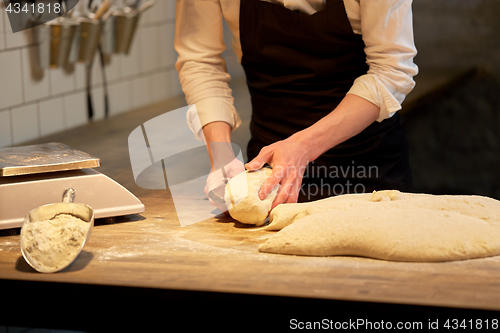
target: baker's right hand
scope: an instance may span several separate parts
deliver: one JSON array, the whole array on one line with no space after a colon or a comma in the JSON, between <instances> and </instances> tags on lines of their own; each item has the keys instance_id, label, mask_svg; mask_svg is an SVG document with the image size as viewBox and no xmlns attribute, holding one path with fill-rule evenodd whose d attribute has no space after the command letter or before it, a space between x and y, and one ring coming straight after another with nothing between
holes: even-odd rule
<instances>
[{"instance_id":1,"label":"baker's right hand","mask_svg":"<svg viewBox=\"0 0 500 333\"><path fill-rule=\"evenodd\" d=\"M235 154L231 142L231 126L227 123L223 121L214 121L203 126L203 132L204 138L209 155L212 168L212 172L209 174L204 191L207 196L208 197L210 191L226 184L228 180L245 170L243 163L235 158ZM208 198L211 204L223 212L227 212L227 206L224 204L219 204ZM226 179L224 179L224 175L220 169L224 168Z\"/></svg>"},{"instance_id":2,"label":"baker's right hand","mask_svg":"<svg viewBox=\"0 0 500 333\"><path fill-rule=\"evenodd\" d=\"M232 178L245 170L244 164L235 157L233 160L224 166L223 166L225 174L227 178L224 178L221 168L214 170L209 174L204 191L207 196L209 200L210 204L218 208L222 212L226 213L228 209L226 204L221 204L214 201L209 197L209 192L221 186L225 186L228 180Z\"/></svg>"}]
</instances>

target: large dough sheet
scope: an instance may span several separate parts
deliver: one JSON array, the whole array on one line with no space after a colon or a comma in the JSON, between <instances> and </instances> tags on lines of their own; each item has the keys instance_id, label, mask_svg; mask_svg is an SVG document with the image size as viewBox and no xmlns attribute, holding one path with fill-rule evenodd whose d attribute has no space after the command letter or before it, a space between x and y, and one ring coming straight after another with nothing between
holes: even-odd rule
<instances>
[{"instance_id":1,"label":"large dough sheet","mask_svg":"<svg viewBox=\"0 0 500 333\"><path fill-rule=\"evenodd\" d=\"M259 247L260 252L300 255L322 256L345 255L359 256L398 261L442 261L457 260L491 256L500 254L500 202L491 198L478 196L461 196L400 193L396 191L384 191L373 194L352 194L329 198L309 203L286 204L276 207L271 213L267 230L281 230Z\"/></svg>"}]
</instances>

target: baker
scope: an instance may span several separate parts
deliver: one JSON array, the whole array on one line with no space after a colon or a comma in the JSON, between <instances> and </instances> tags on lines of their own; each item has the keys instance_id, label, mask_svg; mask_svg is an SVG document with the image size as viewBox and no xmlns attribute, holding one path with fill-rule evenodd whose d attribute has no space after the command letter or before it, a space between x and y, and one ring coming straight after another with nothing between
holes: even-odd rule
<instances>
[{"instance_id":1,"label":"baker","mask_svg":"<svg viewBox=\"0 0 500 333\"><path fill-rule=\"evenodd\" d=\"M226 21L233 34L233 48L245 71L252 104L251 137L247 147L248 161L246 168L252 171L261 168L267 163L274 169L258 194L262 200L280 183L280 189L271 208L279 204L309 201L333 195L389 189L409 191L411 186L411 173L408 157L408 147L398 111L405 97L414 87L413 77L419 71L413 61L416 51L413 39L411 0L209 0L178 0L176 4L176 22L175 47L179 55L176 66L187 103L197 105L188 114L188 123L197 136L210 144L216 142L231 142L231 132L241 124L228 83L230 78L221 55L224 49L222 20ZM208 178L206 192L222 184L222 173L213 172ZM236 160L225 166L226 176L231 177L243 170L243 165ZM213 168L217 171L216 155L209 147Z\"/></svg>"}]
</instances>

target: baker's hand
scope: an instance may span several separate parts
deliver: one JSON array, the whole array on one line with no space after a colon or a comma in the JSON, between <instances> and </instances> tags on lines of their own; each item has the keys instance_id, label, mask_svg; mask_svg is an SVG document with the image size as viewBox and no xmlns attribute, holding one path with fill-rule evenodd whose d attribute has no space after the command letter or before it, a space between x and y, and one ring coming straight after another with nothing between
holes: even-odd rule
<instances>
[{"instance_id":1,"label":"baker's hand","mask_svg":"<svg viewBox=\"0 0 500 333\"><path fill-rule=\"evenodd\" d=\"M214 121L203 126L203 133L212 168L212 172L209 174L204 191L208 198L208 196L210 191L224 185L227 181L227 179L225 180L221 170L223 167L227 178L232 178L244 170L244 166L242 162L235 158L233 147L231 143L231 126L227 123L223 121ZM210 204L216 207L223 212L227 212L227 206L224 204L218 204L209 198Z\"/></svg>"},{"instance_id":2,"label":"baker's hand","mask_svg":"<svg viewBox=\"0 0 500 333\"><path fill-rule=\"evenodd\" d=\"M225 179L221 169L220 168L210 173L207 179L206 185L204 191L207 196L209 200L210 204L216 207L220 210L225 213L227 212L227 206L213 201L209 196L209 192L218 187L223 186L227 183L227 181L245 170L244 165L240 160L234 158L231 162L223 166L227 179Z\"/></svg>"},{"instance_id":3,"label":"baker's hand","mask_svg":"<svg viewBox=\"0 0 500 333\"><path fill-rule=\"evenodd\" d=\"M296 136L292 136L285 140L279 141L261 149L260 153L253 160L246 164L247 170L257 170L263 167L267 163L273 167L273 172L261 188L258 196L262 200L266 198L279 183L281 186L273 203L271 209L282 203L296 203L300 192L303 176L309 160L309 150L306 144L302 140L298 140Z\"/></svg>"}]
</instances>

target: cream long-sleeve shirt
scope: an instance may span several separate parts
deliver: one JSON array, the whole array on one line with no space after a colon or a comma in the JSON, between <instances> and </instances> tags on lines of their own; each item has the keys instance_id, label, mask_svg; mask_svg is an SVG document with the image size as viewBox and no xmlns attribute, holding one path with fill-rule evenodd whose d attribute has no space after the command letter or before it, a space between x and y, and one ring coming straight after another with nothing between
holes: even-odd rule
<instances>
[{"instance_id":1,"label":"cream long-sleeve shirt","mask_svg":"<svg viewBox=\"0 0 500 333\"><path fill-rule=\"evenodd\" d=\"M231 76L227 73L225 62L221 55L225 48L223 37L223 18L233 33L232 46L240 62L242 54L239 36L239 20L240 0L176 0L176 16L175 47L178 54L176 65L182 87L189 105L195 104L197 108L191 108L187 115L188 124L197 138L203 139L202 127L210 122L219 121L227 122L234 130L242 123L234 107L232 93L228 85ZM355 80L348 93L357 95L378 106L381 110L377 121L382 121L401 109L401 104L415 84L413 77L419 71L413 60L417 52L414 45L411 0L344 0L345 10L354 33L361 35L365 45L366 61L369 66L368 72ZM281 3L291 10L301 10L308 15L324 8L325 0L263 0Z\"/></svg>"}]
</instances>

